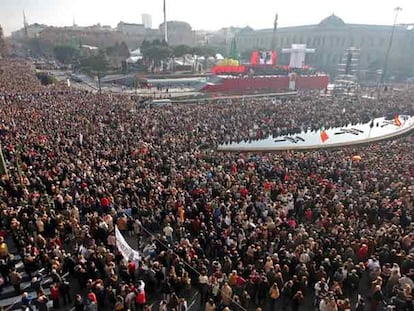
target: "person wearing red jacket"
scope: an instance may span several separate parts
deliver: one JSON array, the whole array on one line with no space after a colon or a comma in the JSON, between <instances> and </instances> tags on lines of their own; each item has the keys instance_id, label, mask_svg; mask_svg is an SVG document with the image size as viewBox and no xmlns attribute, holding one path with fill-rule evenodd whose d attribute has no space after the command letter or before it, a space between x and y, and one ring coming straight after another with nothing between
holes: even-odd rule
<instances>
[{"instance_id":1,"label":"person wearing red jacket","mask_svg":"<svg viewBox=\"0 0 414 311\"><path fill-rule=\"evenodd\" d=\"M133 261L129 260L128 263L128 272L130 276L132 281L135 282L136 263Z\"/></svg>"},{"instance_id":2,"label":"person wearing red jacket","mask_svg":"<svg viewBox=\"0 0 414 311\"><path fill-rule=\"evenodd\" d=\"M50 291L50 296L53 302L53 309L57 310L58 308L59 310L59 295L60 297L59 287L57 283L55 283L51 286Z\"/></svg>"},{"instance_id":3,"label":"person wearing red jacket","mask_svg":"<svg viewBox=\"0 0 414 311\"><path fill-rule=\"evenodd\" d=\"M362 244L362 246L358 249L357 254L357 258L358 256L359 261L364 262L367 260L368 250L368 246L366 244Z\"/></svg>"},{"instance_id":4,"label":"person wearing red jacket","mask_svg":"<svg viewBox=\"0 0 414 311\"><path fill-rule=\"evenodd\" d=\"M146 294L144 290L139 290L138 288L138 292L136 296L136 310L141 311L143 311L146 303Z\"/></svg>"}]
</instances>

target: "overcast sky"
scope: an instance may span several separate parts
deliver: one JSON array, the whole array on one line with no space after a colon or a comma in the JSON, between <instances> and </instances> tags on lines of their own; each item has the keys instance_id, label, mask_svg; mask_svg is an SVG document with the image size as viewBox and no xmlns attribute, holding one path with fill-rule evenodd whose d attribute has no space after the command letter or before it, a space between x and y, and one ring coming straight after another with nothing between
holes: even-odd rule
<instances>
[{"instance_id":1,"label":"overcast sky","mask_svg":"<svg viewBox=\"0 0 414 311\"><path fill-rule=\"evenodd\" d=\"M325 17L334 13L348 23L380 24L389 25L393 23L394 13L393 9L398 6L404 9L399 14L397 23L414 23L414 0L295 0L203 0L167 0L167 19L187 21L195 29L215 30L226 26L244 26L249 25L255 29L272 28L275 12L279 13L279 27L298 25L315 24ZM83 26L99 23L114 26L120 21L135 23L141 23L141 13L148 13L152 15L154 29L162 22L162 14L163 0L19 0L0 0L0 22L7 36L10 32L22 27L23 9L29 23L41 23L60 26L72 25L73 17L77 24Z\"/></svg>"}]
</instances>

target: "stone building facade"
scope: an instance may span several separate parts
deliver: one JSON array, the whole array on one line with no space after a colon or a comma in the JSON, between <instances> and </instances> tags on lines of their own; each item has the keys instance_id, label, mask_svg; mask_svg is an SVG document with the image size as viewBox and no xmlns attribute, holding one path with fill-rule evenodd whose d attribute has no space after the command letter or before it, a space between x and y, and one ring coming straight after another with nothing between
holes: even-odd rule
<instances>
[{"instance_id":1,"label":"stone building facade","mask_svg":"<svg viewBox=\"0 0 414 311\"><path fill-rule=\"evenodd\" d=\"M290 47L293 43L306 44L308 48L315 48L317 53L306 56L306 64L328 72L334 76L338 73L338 66L348 47L355 47L360 50L359 61L359 69L361 76L365 73L383 68L387 48L390 41L392 26L353 24L347 24L339 17L332 15L322 20L319 24L313 25L279 28L276 32L275 48L279 52L279 64L288 64L290 55L280 54L281 49ZM414 58L412 57L414 48L414 30L401 26L396 26L391 51L389 55L388 71L390 76L396 76L401 78L414 75ZM273 29L265 29L240 32L235 36L240 52L257 49L271 49L273 34Z\"/></svg>"},{"instance_id":2,"label":"stone building facade","mask_svg":"<svg viewBox=\"0 0 414 311\"><path fill-rule=\"evenodd\" d=\"M195 33L192 29L190 24L180 21L167 21L167 26L168 44L173 46L182 44L192 46L195 44ZM164 39L164 23L159 25L159 29Z\"/></svg>"},{"instance_id":3,"label":"stone building facade","mask_svg":"<svg viewBox=\"0 0 414 311\"><path fill-rule=\"evenodd\" d=\"M113 46L117 43L125 42L131 50L133 50L139 47L144 39L150 40L157 39L161 39L161 35L158 30L146 29L140 24L129 24L120 22L117 28L113 29L113 28L96 25L97 26L81 27L48 27L39 33L38 37L41 41L55 44L81 44L95 46L101 48Z\"/></svg>"},{"instance_id":4,"label":"stone building facade","mask_svg":"<svg viewBox=\"0 0 414 311\"><path fill-rule=\"evenodd\" d=\"M136 36L138 37L145 36L146 32L146 26L145 28L144 24L126 23L121 21L117 25L117 31L123 34L123 35Z\"/></svg>"},{"instance_id":5,"label":"stone building facade","mask_svg":"<svg viewBox=\"0 0 414 311\"><path fill-rule=\"evenodd\" d=\"M47 25L36 23L29 25L25 25L25 27L19 30L12 32L12 34L11 35L13 39L18 39L33 38L37 38L42 31L48 27Z\"/></svg>"}]
</instances>

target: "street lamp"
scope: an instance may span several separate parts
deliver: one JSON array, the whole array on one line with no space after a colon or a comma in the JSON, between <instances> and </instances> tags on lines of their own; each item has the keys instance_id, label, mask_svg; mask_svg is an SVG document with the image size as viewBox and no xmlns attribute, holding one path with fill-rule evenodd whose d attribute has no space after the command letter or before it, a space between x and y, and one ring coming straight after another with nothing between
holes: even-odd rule
<instances>
[{"instance_id":1,"label":"street lamp","mask_svg":"<svg viewBox=\"0 0 414 311\"><path fill-rule=\"evenodd\" d=\"M101 80L101 73L99 70L97 74L98 80L98 84L99 96L101 107L102 105L102 95Z\"/></svg>"},{"instance_id":2,"label":"street lamp","mask_svg":"<svg viewBox=\"0 0 414 311\"><path fill-rule=\"evenodd\" d=\"M392 45L394 35L398 13L403 10L402 9L401 7L397 7L393 10L395 11L395 15L393 24L389 41L387 49L385 58L384 65L381 78L381 84L383 84L387 73L387 71L389 56Z\"/></svg>"}]
</instances>

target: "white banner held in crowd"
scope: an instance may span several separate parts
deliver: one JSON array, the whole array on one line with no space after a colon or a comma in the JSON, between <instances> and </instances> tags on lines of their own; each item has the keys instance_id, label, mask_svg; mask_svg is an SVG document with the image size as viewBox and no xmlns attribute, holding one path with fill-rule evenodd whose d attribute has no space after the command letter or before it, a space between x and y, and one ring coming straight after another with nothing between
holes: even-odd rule
<instances>
[{"instance_id":1,"label":"white banner held in crowd","mask_svg":"<svg viewBox=\"0 0 414 311\"><path fill-rule=\"evenodd\" d=\"M140 257L139 252L131 248L119 230L117 226L115 226L116 245L118 249L126 260L139 261Z\"/></svg>"}]
</instances>

